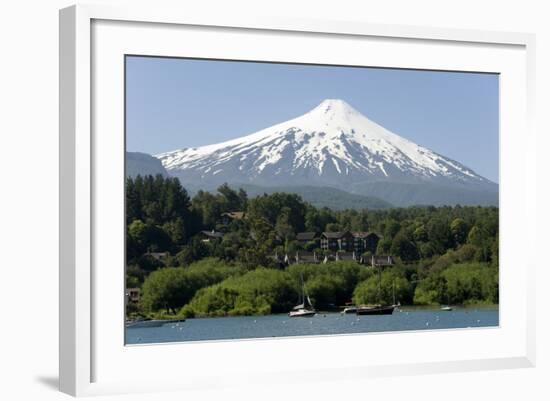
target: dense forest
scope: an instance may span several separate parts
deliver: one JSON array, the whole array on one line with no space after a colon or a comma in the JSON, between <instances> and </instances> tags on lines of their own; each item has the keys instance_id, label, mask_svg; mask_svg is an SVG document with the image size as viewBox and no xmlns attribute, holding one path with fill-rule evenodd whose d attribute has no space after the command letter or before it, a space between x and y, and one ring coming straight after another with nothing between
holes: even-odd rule
<instances>
[{"instance_id":1,"label":"dense forest","mask_svg":"<svg viewBox=\"0 0 550 401\"><path fill-rule=\"evenodd\" d=\"M263 194L250 199L244 189L234 189L225 184L219 187L215 193L199 191L192 199L177 178L158 176L128 178L126 183L127 255L126 284L128 288L141 288L139 303L129 305L129 313L158 316L163 315L206 316L279 313L288 311L297 300L301 275L316 307L329 309L351 302L358 303L390 302L394 294L401 304L431 305L440 303L463 304L479 303L498 304L498 207L424 206L378 210L334 210L316 207L292 193ZM335 231L376 232L380 237L375 254L393 255L397 263L378 274L373 268L351 261L331 261L319 264L302 263L281 267L274 258L274 254L290 254L300 251L324 252L314 243L304 244L296 241L296 234L305 231L312 232ZM204 231L222 233L218 241L205 241L201 235ZM228 212L240 212L241 218L227 219ZM152 256L163 253L162 261Z\"/></svg>"}]
</instances>

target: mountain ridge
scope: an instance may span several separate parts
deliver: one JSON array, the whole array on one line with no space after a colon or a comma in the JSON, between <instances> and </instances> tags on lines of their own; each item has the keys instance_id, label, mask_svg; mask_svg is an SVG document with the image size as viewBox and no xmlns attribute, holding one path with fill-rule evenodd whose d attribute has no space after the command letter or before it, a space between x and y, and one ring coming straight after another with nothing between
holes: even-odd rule
<instances>
[{"instance_id":1,"label":"mountain ridge","mask_svg":"<svg viewBox=\"0 0 550 401\"><path fill-rule=\"evenodd\" d=\"M476 173L471 169L452 159L443 156L398 135L372 121L344 101L337 99L327 99L305 114L245 136L216 144L181 149L156 155L170 175L179 177L182 182L211 186L225 183L243 183L262 186L297 186L306 185L338 188L353 193L365 194L360 185L405 184L428 185L432 187L441 187L441 191L458 188L473 192L498 192L498 185ZM384 200L394 203L391 198Z\"/></svg>"},{"instance_id":2,"label":"mountain ridge","mask_svg":"<svg viewBox=\"0 0 550 401\"><path fill-rule=\"evenodd\" d=\"M138 175L155 175L159 174L165 176L169 175L165 168L163 166L161 161L153 156L146 153L138 152L126 152L126 176L134 178Z\"/></svg>"}]
</instances>

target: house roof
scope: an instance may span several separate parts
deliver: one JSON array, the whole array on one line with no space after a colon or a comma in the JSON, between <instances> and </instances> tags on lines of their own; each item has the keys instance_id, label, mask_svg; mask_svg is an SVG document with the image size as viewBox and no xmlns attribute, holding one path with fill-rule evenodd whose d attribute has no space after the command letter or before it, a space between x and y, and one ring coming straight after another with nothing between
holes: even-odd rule
<instances>
[{"instance_id":1,"label":"house roof","mask_svg":"<svg viewBox=\"0 0 550 401\"><path fill-rule=\"evenodd\" d=\"M379 235L374 232L352 232L352 235L356 238L366 238L371 235L376 235L377 237L381 237Z\"/></svg>"},{"instance_id":2,"label":"house roof","mask_svg":"<svg viewBox=\"0 0 550 401\"><path fill-rule=\"evenodd\" d=\"M348 236L352 234L348 231L344 231L342 232L323 232L322 235L327 238L330 239L339 239L345 236Z\"/></svg>"},{"instance_id":3,"label":"house roof","mask_svg":"<svg viewBox=\"0 0 550 401\"><path fill-rule=\"evenodd\" d=\"M157 259L162 258L169 256L169 252L148 252L143 255L150 256Z\"/></svg>"},{"instance_id":4,"label":"house roof","mask_svg":"<svg viewBox=\"0 0 550 401\"><path fill-rule=\"evenodd\" d=\"M240 220L244 218L245 213L241 211L230 211L232 212L228 212L222 213L222 216L226 216L232 219Z\"/></svg>"},{"instance_id":5,"label":"house roof","mask_svg":"<svg viewBox=\"0 0 550 401\"><path fill-rule=\"evenodd\" d=\"M313 240L318 237L318 233L316 232L301 232L296 234L296 240L309 241Z\"/></svg>"},{"instance_id":6,"label":"house roof","mask_svg":"<svg viewBox=\"0 0 550 401\"><path fill-rule=\"evenodd\" d=\"M213 230L212 231L204 230L200 232L210 238L223 238L223 235L225 235L221 232L217 232Z\"/></svg>"}]
</instances>

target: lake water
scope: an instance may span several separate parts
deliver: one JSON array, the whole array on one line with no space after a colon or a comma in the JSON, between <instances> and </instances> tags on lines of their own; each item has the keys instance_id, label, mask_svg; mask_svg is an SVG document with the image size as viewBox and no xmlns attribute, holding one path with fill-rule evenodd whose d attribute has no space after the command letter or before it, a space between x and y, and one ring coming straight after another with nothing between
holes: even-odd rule
<instances>
[{"instance_id":1,"label":"lake water","mask_svg":"<svg viewBox=\"0 0 550 401\"><path fill-rule=\"evenodd\" d=\"M190 319L178 324L169 323L160 327L142 328L126 328L126 344L134 344L233 339L277 337L344 334L414 330L425 330L495 326L499 326L499 316L498 309L456 309L452 311L446 311L423 309L408 309L396 310L393 315L383 316L358 316L354 314L326 313L319 313L313 318L290 318L286 315L250 316Z\"/></svg>"}]
</instances>

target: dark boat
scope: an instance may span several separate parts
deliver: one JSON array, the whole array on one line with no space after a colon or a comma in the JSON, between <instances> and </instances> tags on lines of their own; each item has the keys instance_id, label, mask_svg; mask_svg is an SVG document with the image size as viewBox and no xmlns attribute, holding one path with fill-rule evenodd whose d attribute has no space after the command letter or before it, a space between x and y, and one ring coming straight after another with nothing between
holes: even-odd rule
<instances>
[{"instance_id":1,"label":"dark boat","mask_svg":"<svg viewBox=\"0 0 550 401\"><path fill-rule=\"evenodd\" d=\"M355 314L358 308L357 307L357 306L352 305L350 306L345 307L341 313L344 314Z\"/></svg>"},{"instance_id":2,"label":"dark boat","mask_svg":"<svg viewBox=\"0 0 550 401\"><path fill-rule=\"evenodd\" d=\"M161 327L167 324L177 324L185 322L185 319L162 320L156 319L144 318L146 319L127 320L125 324L126 328L142 328Z\"/></svg>"},{"instance_id":3,"label":"dark boat","mask_svg":"<svg viewBox=\"0 0 550 401\"><path fill-rule=\"evenodd\" d=\"M392 315L394 311L397 306L400 306L395 303L395 279L392 285L393 305L384 305L380 304L370 305L364 305L358 306L355 313L358 315ZM378 271L379 278L378 287L378 297L380 301L381 287L381 270L379 266Z\"/></svg>"},{"instance_id":4,"label":"dark boat","mask_svg":"<svg viewBox=\"0 0 550 401\"><path fill-rule=\"evenodd\" d=\"M395 310L396 305L369 305L357 307L356 312L357 315L389 315L393 314L394 308Z\"/></svg>"}]
</instances>

